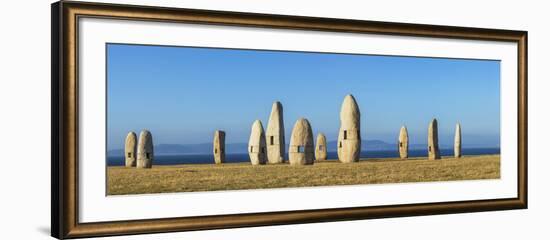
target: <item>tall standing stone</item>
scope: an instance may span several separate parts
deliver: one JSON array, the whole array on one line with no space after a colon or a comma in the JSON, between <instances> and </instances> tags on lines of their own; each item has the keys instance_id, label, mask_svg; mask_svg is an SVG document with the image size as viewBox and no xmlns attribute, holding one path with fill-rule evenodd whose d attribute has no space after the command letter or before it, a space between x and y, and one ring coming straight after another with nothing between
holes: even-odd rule
<instances>
[{"instance_id":1,"label":"tall standing stone","mask_svg":"<svg viewBox=\"0 0 550 240\"><path fill-rule=\"evenodd\" d=\"M437 121L435 118L430 122L428 132L428 159L431 160L439 159L441 158L438 143L438 128Z\"/></svg>"},{"instance_id":2,"label":"tall standing stone","mask_svg":"<svg viewBox=\"0 0 550 240\"><path fill-rule=\"evenodd\" d=\"M127 135L125 142L125 166L128 167L135 167L136 165L136 150L137 138L135 133L130 131Z\"/></svg>"},{"instance_id":3,"label":"tall standing stone","mask_svg":"<svg viewBox=\"0 0 550 240\"><path fill-rule=\"evenodd\" d=\"M455 158L459 158L462 156L461 151L461 126L458 122L456 125L455 132L454 149L454 154Z\"/></svg>"},{"instance_id":4,"label":"tall standing stone","mask_svg":"<svg viewBox=\"0 0 550 240\"><path fill-rule=\"evenodd\" d=\"M315 155L315 159L318 161L326 160L327 158L327 144L325 135L323 133L319 133L317 136L316 140Z\"/></svg>"},{"instance_id":5,"label":"tall standing stone","mask_svg":"<svg viewBox=\"0 0 550 240\"><path fill-rule=\"evenodd\" d=\"M400 130L399 138L398 140L398 144L399 154L401 159L407 159L408 157L408 155L409 141L407 128L404 126L402 126Z\"/></svg>"},{"instance_id":6,"label":"tall standing stone","mask_svg":"<svg viewBox=\"0 0 550 240\"><path fill-rule=\"evenodd\" d=\"M273 103L273 104L266 131L267 155L268 162L273 164L278 163L284 163L285 149L284 124L283 119L283 108L281 103L277 101Z\"/></svg>"},{"instance_id":7,"label":"tall standing stone","mask_svg":"<svg viewBox=\"0 0 550 240\"><path fill-rule=\"evenodd\" d=\"M216 164L221 164L225 162L225 132L220 130L218 130L214 132L213 149L214 160Z\"/></svg>"},{"instance_id":8,"label":"tall standing stone","mask_svg":"<svg viewBox=\"0 0 550 240\"><path fill-rule=\"evenodd\" d=\"M252 165L258 165L265 164L267 160L266 147L266 142L264 130L263 126L260 120L256 120L252 125L248 148L249 155Z\"/></svg>"},{"instance_id":9,"label":"tall standing stone","mask_svg":"<svg viewBox=\"0 0 550 240\"><path fill-rule=\"evenodd\" d=\"M313 135L312 130L310 124L307 119L299 118L295 124L293 129L290 141L289 152L289 161L290 165L308 165L314 163L314 148Z\"/></svg>"},{"instance_id":10,"label":"tall standing stone","mask_svg":"<svg viewBox=\"0 0 550 240\"><path fill-rule=\"evenodd\" d=\"M151 133L147 130L142 130L140 134L137 149L137 165L136 163L137 168L151 168L154 158L153 140L152 137Z\"/></svg>"},{"instance_id":11,"label":"tall standing stone","mask_svg":"<svg viewBox=\"0 0 550 240\"><path fill-rule=\"evenodd\" d=\"M360 111L355 99L352 95L347 95L344 99L341 107L340 118L340 122L341 124L338 137L338 157L341 162L346 163L356 162L359 161L361 149L360 122Z\"/></svg>"}]
</instances>

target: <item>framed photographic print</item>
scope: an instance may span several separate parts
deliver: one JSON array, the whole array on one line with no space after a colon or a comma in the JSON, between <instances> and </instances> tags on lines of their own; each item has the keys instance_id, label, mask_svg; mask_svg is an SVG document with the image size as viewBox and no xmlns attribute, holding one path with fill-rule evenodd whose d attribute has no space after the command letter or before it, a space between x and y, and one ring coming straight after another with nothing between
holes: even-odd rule
<instances>
[{"instance_id":1,"label":"framed photographic print","mask_svg":"<svg viewBox=\"0 0 550 240\"><path fill-rule=\"evenodd\" d=\"M100 236L258 226L527 208L527 32L520 31L228 12L60 1L52 5L52 235L58 239Z\"/></svg>"}]
</instances>

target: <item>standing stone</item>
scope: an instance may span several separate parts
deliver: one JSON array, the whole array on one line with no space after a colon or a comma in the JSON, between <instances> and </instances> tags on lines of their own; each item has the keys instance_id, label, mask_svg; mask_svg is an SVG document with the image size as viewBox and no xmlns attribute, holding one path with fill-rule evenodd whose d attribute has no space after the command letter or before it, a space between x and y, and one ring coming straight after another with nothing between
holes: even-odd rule
<instances>
[{"instance_id":1,"label":"standing stone","mask_svg":"<svg viewBox=\"0 0 550 240\"><path fill-rule=\"evenodd\" d=\"M213 149L214 159L216 164L221 164L225 162L225 132L220 130L216 130L214 136L213 145Z\"/></svg>"},{"instance_id":2,"label":"standing stone","mask_svg":"<svg viewBox=\"0 0 550 240\"><path fill-rule=\"evenodd\" d=\"M258 165L265 164L267 160L266 151L266 145L264 129L262 124L260 120L256 120L252 125L248 148L250 160L253 165Z\"/></svg>"},{"instance_id":3,"label":"standing stone","mask_svg":"<svg viewBox=\"0 0 550 240\"><path fill-rule=\"evenodd\" d=\"M135 133L130 131L127 135L125 142L125 166L128 167L135 167L136 165L136 148L137 138Z\"/></svg>"},{"instance_id":4,"label":"standing stone","mask_svg":"<svg viewBox=\"0 0 550 240\"><path fill-rule=\"evenodd\" d=\"M272 164L284 162L285 150L284 124L283 119L283 108L281 103L277 101L273 103L271 112L266 131L267 155L268 162Z\"/></svg>"},{"instance_id":5,"label":"standing stone","mask_svg":"<svg viewBox=\"0 0 550 240\"><path fill-rule=\"evenodd\" d=\"M400 130L400 132L398 142L398 147L401 160L402 159L407 159L408 157L408 155L409 141L407 128L404 126L402 126Z\"/></svg>"},{"instance_id":6,"label":"standing stone","mask_svg":"<svg viewBox=\"0 0 550 240\"><path fill-rule=\"evenodd\" d=\"M315 155L315 159L318 161L326 160L327 158L326 138L324 134L323 133L319 133L317 136L316 140Z\"/></svg>"},{"instance_id":7,"label":"standing stone","mask_svg":"<svg viewBox=\"0 0 550 240\"><path fill-rule=\"evenodd\" d=\"M456 125L455 132L454 150L454 154L455 158L459 158L462 156L461 151L461 126L458 122Z\"/></svg>"},{"instance_id":8,"label":"standing stone","mask_svg":"<svg viewBox=\"0 0 550 240\"><path fill-rule=\"evenodd\" d=\"M308 165L313 164L314 160L314 148L313 135L311 127L307 119L299 118L295 124L293 129L290 141L289 152L289 161L290 165Z\"/></svg>"},{"instance_id":9,"label":"standing stone","mask_svg":"<svg viewBox=\"0 0 550 240\"><path fill-rule=\"evenodd\" d=\"M137 168L151 168L154 157L153 141L151 133L147 130L142 130L140 134L137 149Z\"/></svg>"},{"instance_id":10,"label":"standing stone","mask_svg":"<svg viewBox=\"0 0 550 240\"><path fill-rule=\"evenodd\" d=\"M435 118L430 122L428 132L428 159L431 160L439 159L441 158L438 144L438 130L437 121Z\"/></svg>"},{"instance_id":11,"label":"standing stone","mask_svg":"<svg viewBox=\"0 0 550 240\"><path fill-rule=\"evenodd\" d=\"M355 99L352 95L347 95L344 99L341 107L340 118L340 122L341 124L338 137L338 157L341 162L346 163L356 162L359 161L361 149L360 122L360 111Z\"/></svg>"}]
</instances>

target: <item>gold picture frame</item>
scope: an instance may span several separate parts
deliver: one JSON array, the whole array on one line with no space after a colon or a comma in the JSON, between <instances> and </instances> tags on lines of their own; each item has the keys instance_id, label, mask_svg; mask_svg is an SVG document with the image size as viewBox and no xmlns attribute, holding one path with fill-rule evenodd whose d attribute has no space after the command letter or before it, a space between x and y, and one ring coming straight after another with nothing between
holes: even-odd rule
<instances>
[{"instance_id":1,"label":"gold picture frame","mask_svg":"<svg viewBox=\"0 0 550 240\"><path fill-rule=\"evenodd\" d=\"M397 23L351 20L228 12L109 4L62 1L52 4L52 169L52 185L51 196L52 222L51 235L59 239L130 234L151 233L274 225L394 217L515 209L527 209L527 31L518 31ZM517 43L518 128L517 185L518 197L506 199L489 199L469 201L341 208L241 214L120 221L111 221L88 223L79 223L78 180L79 125L78 36L78 20L83 16L87 17L149 21L249 26L268 28L311 30L329 32L345 32L461 39L500 41Z\"/></svg>"}]
</instances>

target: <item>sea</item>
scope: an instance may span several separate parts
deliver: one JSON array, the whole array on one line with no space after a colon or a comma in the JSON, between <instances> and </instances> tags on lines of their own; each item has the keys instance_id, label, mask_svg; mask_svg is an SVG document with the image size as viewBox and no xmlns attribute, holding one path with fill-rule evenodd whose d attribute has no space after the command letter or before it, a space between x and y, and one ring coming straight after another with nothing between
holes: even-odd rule
<instances>
[{"instance_id":1,"label":"sea","mask_svg":"<svg viewBox=\"0 0 550 240\"><path fill-rule=\"evenodd\" d=\"M155 155L153 164L158 165L194 164L213 164L214 162L213 154L183 154L179 155L173 154L175 155ZM371 151L365 151L361 152L361 159L366 158L367 161L370 158L393 158L398 157L398 152L394 150L381 150L377 151L373 150ZM496 154L500 154L500 148L465 148L461 150L463 155L475 155ZM249 158L248 153L228 153L226 156L225 162L229 163L248 162ZM117 156L112 155L107 157L107 166L125 166L124 155ZM418 149L416 150L409 150L409 157L427 157L427 151ZM454 150L452 149L440 149L441 156L454 156ZM327 159L337 159L337 152L327 152Z\"/></svg>"}]
</instances>

